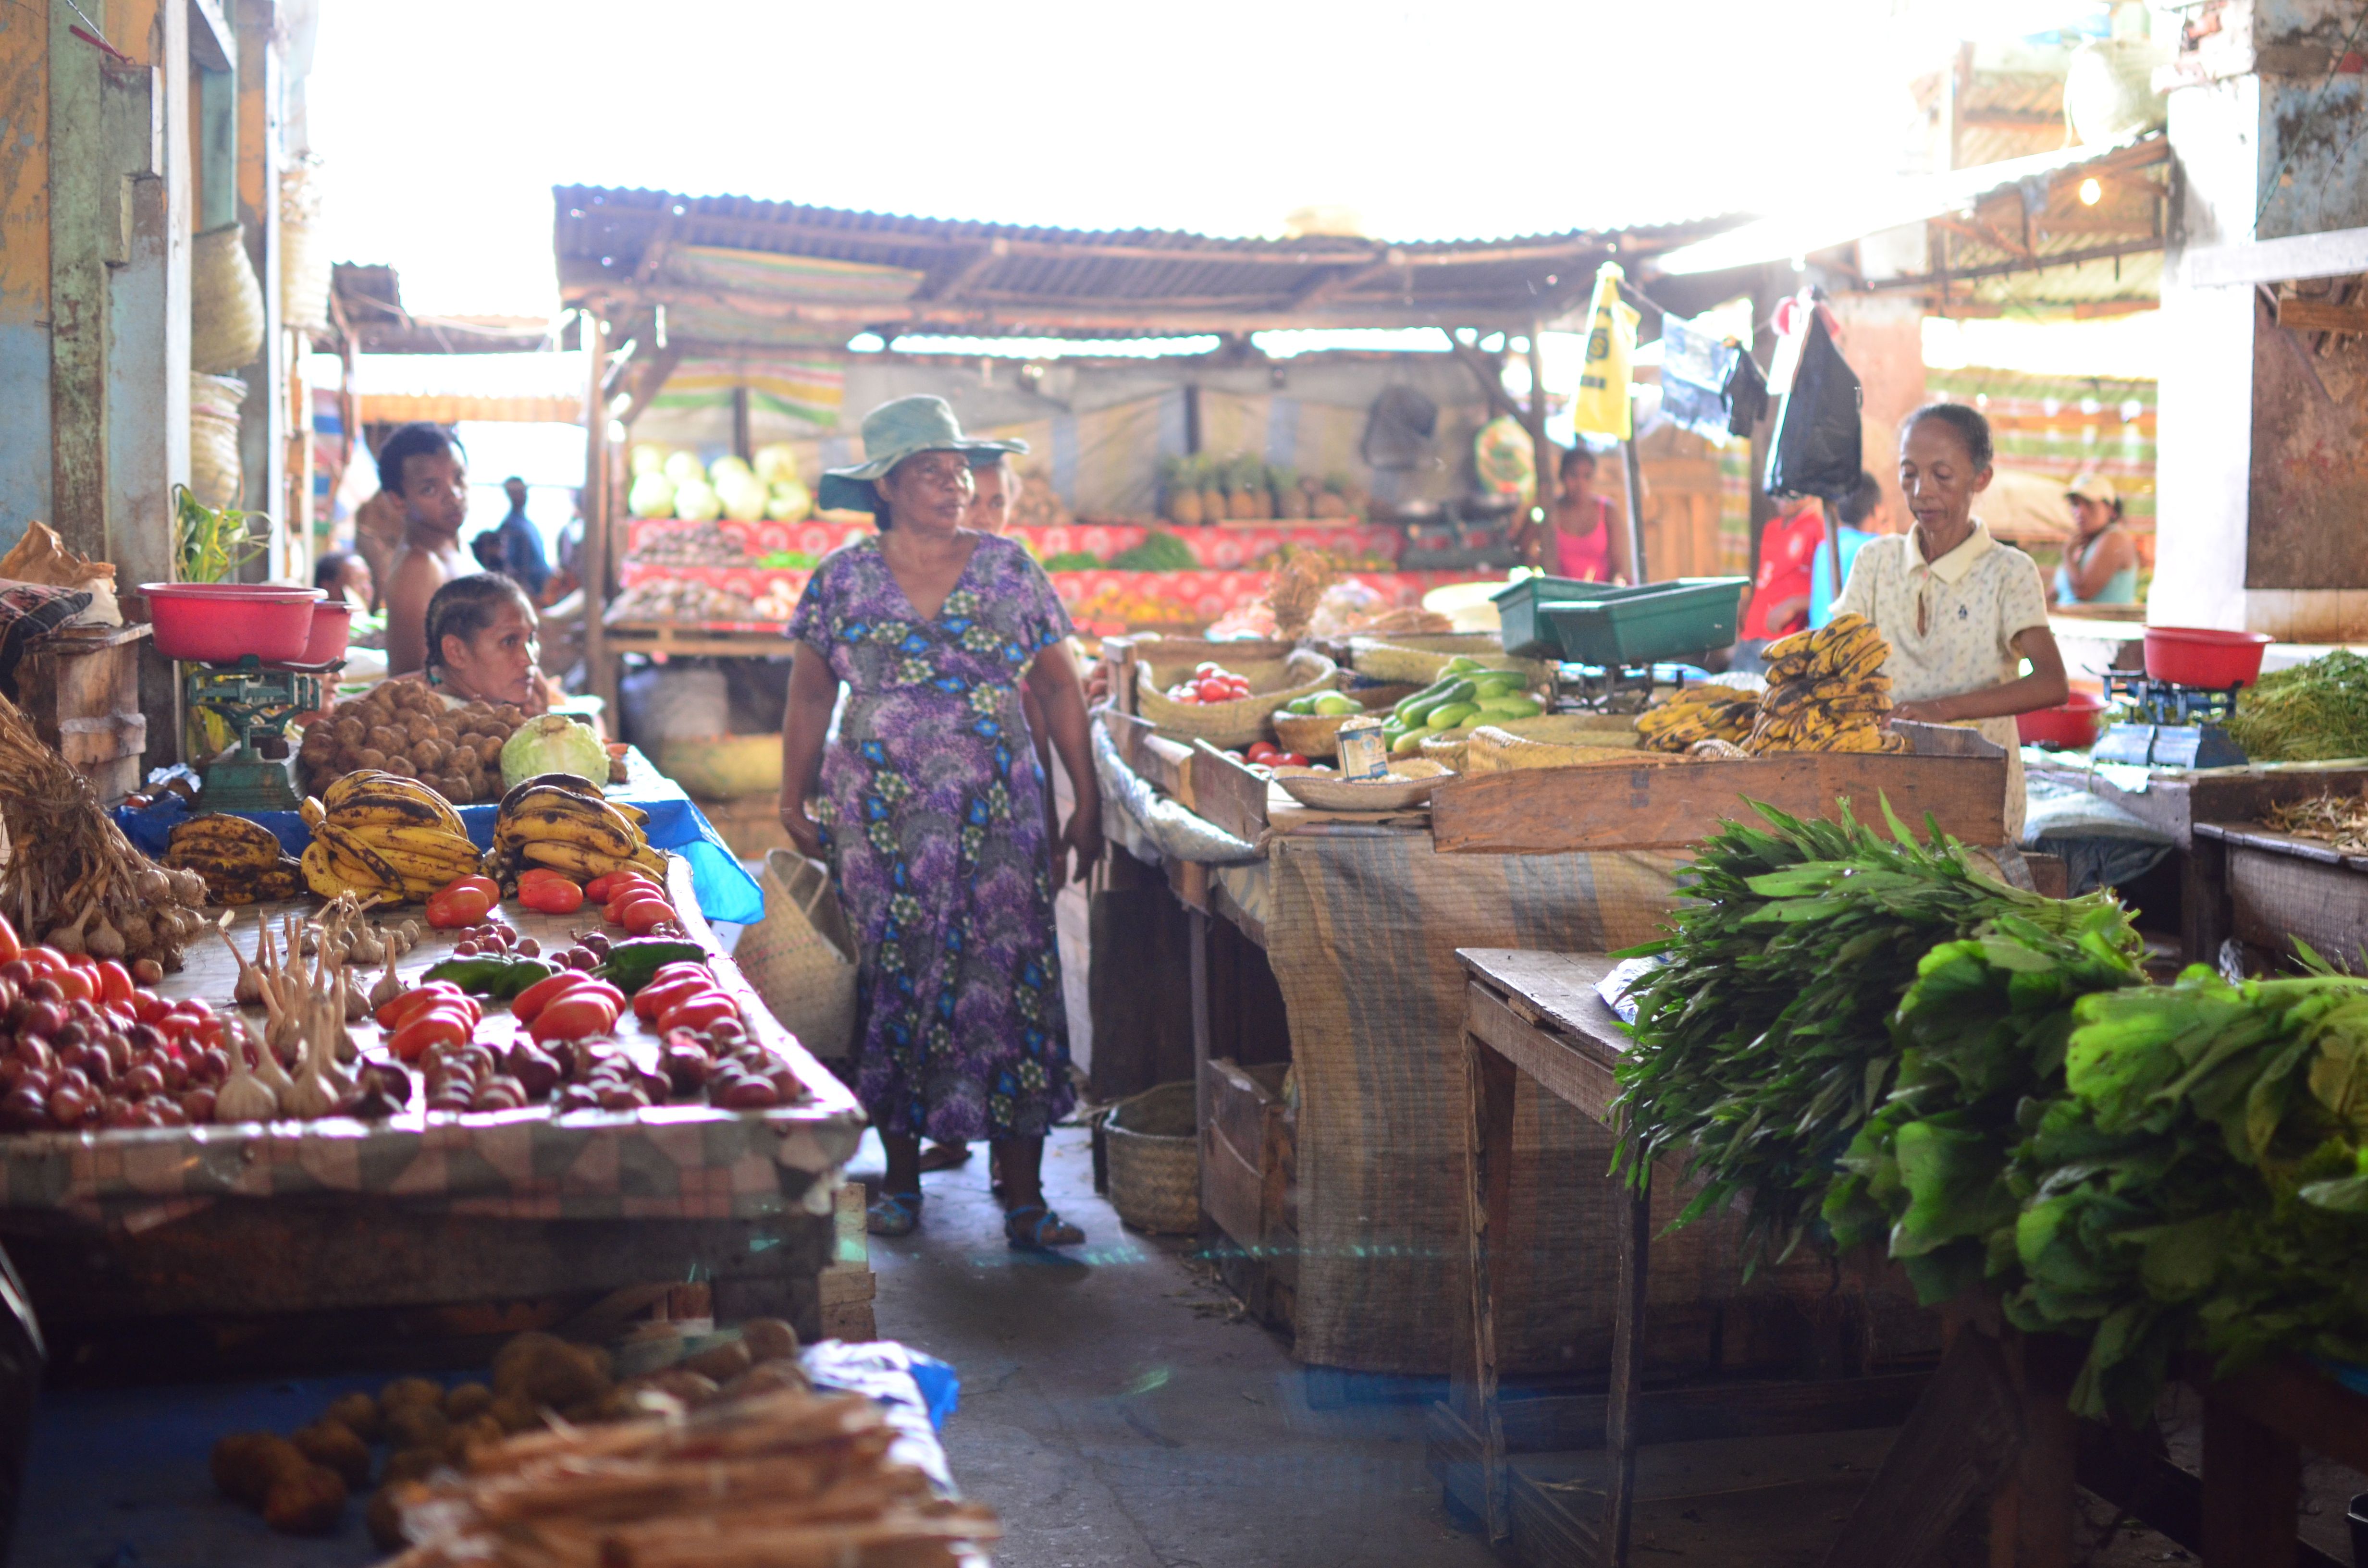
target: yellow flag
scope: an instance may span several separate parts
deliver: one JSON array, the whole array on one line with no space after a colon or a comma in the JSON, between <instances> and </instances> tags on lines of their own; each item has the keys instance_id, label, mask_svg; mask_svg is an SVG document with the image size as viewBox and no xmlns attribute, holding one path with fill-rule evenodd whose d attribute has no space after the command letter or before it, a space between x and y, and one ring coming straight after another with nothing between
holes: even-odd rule
<instances>
[{"instance_id":1,"label":"yellow flag","mask_svg":"<svg viewBox=\"0 0 2368 1568\"><path fill-rule=\"evenodd\" d=\"M1626 440L1633 435L1629 377L1640 313L1621 301L1618 285L1624 273L1616 263L1606 262L1600 267L1589 312L1589 326L1581 383L1572 406L1574 427L1580 434Z\"/></svg>"}]
</instances>

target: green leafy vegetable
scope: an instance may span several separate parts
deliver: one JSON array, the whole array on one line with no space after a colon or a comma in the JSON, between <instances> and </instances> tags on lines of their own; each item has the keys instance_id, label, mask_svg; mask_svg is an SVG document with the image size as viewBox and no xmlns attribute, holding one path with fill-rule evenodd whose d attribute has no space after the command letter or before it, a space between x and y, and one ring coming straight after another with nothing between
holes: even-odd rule
<instances>
[{"instance_id":1,"label":"green leafy vegetable","mask_svg":"<svg viewBox=\"0 0 2368 1568\"><path fill-rule=\"evenodd\" d=\"M176 484L172 492L175 545L181 582L206 584L225 582L247 562L262 555L267 548L270 518L264 513L248 513L228 506L217 509L205 506L185 485Z\"/></svg>"},{"instance_id":2,"label":"green leafy vegetable","mask_svg":"<svg viewBox=\"0 0 2368 1568\"><path fill-rule=\"evenodd\" d=\"M1110 557L1108 562L1109 569L1131 571L1171 571L1193 569L1199 565L1199 559L1190 544L1173 533L1156 528L1149 531L1142 542Z\"/></svg>"},{"instance_id":3,"label":"green leafy vegetable","mask_svg":"<svg viewBox=\"0 0 2368 1568\"><path fill-rule=\"evenodd\" d=\"M2242 693L2226 727L2230 734L2253 761L2328 760L2368 756L2368 658L2340 649L2300 665L2263 676L2255 687Z\"/></svg>"}]
</instances>

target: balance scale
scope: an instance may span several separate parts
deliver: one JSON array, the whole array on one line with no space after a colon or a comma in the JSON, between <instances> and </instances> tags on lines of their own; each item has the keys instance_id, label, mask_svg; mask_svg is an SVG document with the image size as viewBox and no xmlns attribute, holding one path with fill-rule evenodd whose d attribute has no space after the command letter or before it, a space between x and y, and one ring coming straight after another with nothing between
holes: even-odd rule
<instances>
[{"instance_id":1,"label":"balance scale","mask_svg":"<svg viewBox=\"0 0 2368 1568\"><path fill-rule=\"evenodd\" d=\"M2166 767L2200 768L2242 766L2248 756L2227 733L2225 722L2235 710L2243 682L2224 688L2179 686L2140 675L2108 672L2103 676L2108 704L2120 702L2132 716L2107 727L2091 751L2095 761Z\"/></svg>"},{"instance_id":2,"label":"balance scale","mask_svg":"<svg viewBox=\"0 0 2368 1568\"><path fill-rule=\"evenodd\" d=\"M266 665L251 653L233 664L190 664L186 666L186 699L190 710L213 713L234 734L236 744L198 767L201 784L197 807L202 811L238 812L294 811L301 802L288 767L288 734L295 715L322 708L328 676L343 666L343 661L317 665Z\"/></svg>"},{"instance_id":3,"label":"balance scale","mask_svg":"<svg viewBox=\"0 0 2368 1568\"><path fill-rule=\"evenodd\" d=\"M1555 673L1556 710L1632 715L1642 712L1657 693L1682 689L1689 682L1683 667L1668 663L1603 667L1573 664L1560 665Z\"/></svg>"}]
</instances>

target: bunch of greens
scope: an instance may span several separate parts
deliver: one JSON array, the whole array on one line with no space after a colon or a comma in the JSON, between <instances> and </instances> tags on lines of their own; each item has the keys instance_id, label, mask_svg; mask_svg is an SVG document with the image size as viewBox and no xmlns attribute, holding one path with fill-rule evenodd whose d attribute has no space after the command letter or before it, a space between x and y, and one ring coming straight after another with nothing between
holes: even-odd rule
<instances>
[{"instance_id":1,"label":"bunch of greens","mask_svg":"<svg viewBox=\"0 0 2368 1568\"><path fill-rule=\"evenodd\" d=\"M2263 676L2253 688L2243 693L2226 726L2230 734L2253 761L2312 761L2368 756L2368 659L2340 649L2301 665Z\"/></svg>"},{"instance_id":2,"label":"bunch of greens","mask_svg":"<svg viewBox=\"0 0 2368 1568\"><path fill-rule=\"evenodd\" d=\"M2009 1178L2023 1202L2013 1227L2008 1316L2021 1328L2093 1335L2073 1403L2084 1415L2149 1410L2175 1352L2200 1344L2225 1374L2278 1350L2368 1361L2368 981L2327 972L2232 985L2199 967L2173 984L2095 994L2077 1003L2065 1063L2065 1094L2035 1112Z\"/></svg>"},{"instance_id":3,"label":"bunch of greens","mask_svg":"<svg viewBox=\"0 0 2368 1568\"><path fill-rule=\"evenodd\" d=\"M2040 1101L2063 1093L2065 1058L2074 1025L2072 1004L2081 996L2142 983L2142 943L2118 905L2090 901L2071 926L2052 930L2017 914L1998 918L1968 938L1941 944L1925 954L1891 1024L1900 1059L1892 1092L1858 1131L1840 1161L1844 1172L1824 1197L1823 1214L1838 1246L1886 1245L1927 1304L1952 1299L2009 1262L2021 1199L2008 1180L2009 1160Z\"/></svg>"},{"instance_id":4,"label":"bunch of greens","mask_svg":"<svg viewBox=\"0 0 2368 1568\"><path fill-rule=\"evenodd\" d=\"M1639 1137L1632 1178L1662 1153L1681 1153L1702 1189L1676 1222L1682 1224L1740 1196L1747 1200L1746 1263L1789 1253L1813 1226L1852 1136L1886 1096L1898 1058L1888 1024L1927 951L2012 916L2039 937L2073 933L2113 906L2100 897L2055 902L1976 877L1958 846L1938 835L1921 846L1884 804L1890 841L1850 820L1802 822L1762 805L1768 830L1731 824L1709 841L1687 874L1693 900L1675 916L1668 938L1624 956L1657 954L1665 962L1631 992L1638 1006L1634 1044L1620 1066L1622 1112Z\"/></svg>"},{"instance_id":5,"label":"bunch of greens","mask_svg":"<svg viewBox=\"0 0 2368 1568\"><path fill-rule=\"evenodd\" d=\"M1156 528L1148 531L1143 541L1110 557L1107 565L1113 570L1162 572L1194 569L1199 565L1199 558L1190 544L1173 533Z\"/></svg>"},{"instance_id":6,"label":"bunch of greens","mask_svg":"<svg viewBox=\"0 0 2368 1568\"><path fill-rule=\"evenodd\" d=\"M174 536L180 581L198 584L227 582L244 564L262 554L267 548L269 519L266 514L243 512L233 507L211 508L204 506L186 486L173 486Z\"/></svg>"},{"instance_id":7,"label":"bunch of greens","mask_svg":"<svg viewBox=\"0 0 2368 1568\"><path fill-rule=\"evenodd\" d=\"M1088 551L1069 551L1057 552L1045 558L1042 563L1047 572L1079 571L1099 570L1104 566L1101 559Z\"/></svg>"}]
</instances>

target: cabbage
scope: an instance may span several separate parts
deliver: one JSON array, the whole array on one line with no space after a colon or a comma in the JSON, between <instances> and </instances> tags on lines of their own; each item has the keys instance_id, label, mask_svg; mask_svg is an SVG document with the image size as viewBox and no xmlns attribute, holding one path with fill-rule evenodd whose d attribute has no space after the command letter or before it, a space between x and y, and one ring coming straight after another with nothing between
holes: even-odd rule
<instances>
[{"instance_id":1,"label":"cabbage","mask_svg":"<svg viewBox=\"0 0 2368 1568\"><path fill-rule=\"evenodd\" d=\"M661 472L653 471L640 474L634 479L629 491L628 506L632 517L648 518L672 517L677 500L677 486Z\"/></svg>"},{"instance_id":2,"label":"cabbage","mask_svg":"<svg viewBox=\"0 0 2368 1568\"><path fill-rule=\"evenodd\" d=\"M746 523L758 521L763 516L768 497L766 486L751 473L727 473L718 482L717 491L726 516L735 521Z\"/></svg>"},{"instance_id":3,"label":"cabbage","mask_svg":"<svg viewBox=\"0 0 2368 1568\"><path fill-rule=\"evenodd\" d=\"M639 443L632 448L630 457L630 472L637 478L647 474L663 472L668 451L665 446L653 443Z\"/></svg>"},{"instance_id":4,"label":"cabbage","mask_svg":"<svg viewBox=\"0 0 2368 1568\"><path fill-rule=\"evenodd\" d=\"M753 464L755 473L769 486L778 486L785 483L798 483L800 476L794 448L788 442L776 442L758 448L754 454Z\"/></svg>"},{"instance_id":5,"label":"cabbage","mask_svg":"<svg viewBox=\"0 0 2368 1568\"><path fill-rule=\"evenodd\" d=\"M548 714L528 720L506 741L499 755L505 792L526 779L548 773L571 773L600 787L609 779L609 756L595 731L563 715Z\"/></svg>"},{"instance_id":6,"label":"cabbage","mask_svg":"<svg viewBox=\"0 0 2368 1568\"><path fill-rule=\"evenodd\" d=\"M678 485L676 492L675 516L681 520L696 522L713 522L723 515L723 503L716 491L702 479L696 477Z\"/></svg>"},{"instance_id":7,"label":"cabbage","mask_svg":"<svg viewBox=\"0 0 2368 1568\"><path fill-rule=\"evenodd\" d=\"M727 454L715 460L709 467L710 480L721 493L724 490L727 479L753 476L753 472L747 462L735 455Z\"/></svg>"},{"instance_id":8,"label":"cabbage","mask_svg":"<svg viewBox=\"0 0 2368 1568\"><path fill-rule=\"evenodd\" d=\"M664 473L678 486L694 480L705 482L705 472L695 454L686 450L676 450L666 458L663 467Z\"/></svg>"},{"instance_id":9,"label":"cabbage","mask_svg":"<svg viewBox=\"0 0 2368 1568\"><path fill-rule=\"evenodd\" d=\"M766 506L766 517L775 521L792 522L804 520L812 512L813 497L802 483L791 478L772 484Z\"/></svg>"}]
</instances>

